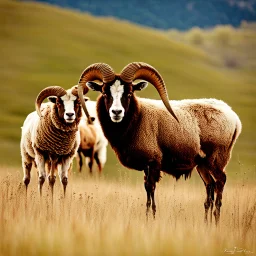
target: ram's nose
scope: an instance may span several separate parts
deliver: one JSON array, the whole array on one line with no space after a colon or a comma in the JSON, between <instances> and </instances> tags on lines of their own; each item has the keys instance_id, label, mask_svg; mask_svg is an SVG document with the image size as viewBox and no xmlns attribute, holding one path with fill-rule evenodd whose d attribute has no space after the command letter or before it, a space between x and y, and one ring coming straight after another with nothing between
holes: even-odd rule
<instances>
[{"instance_id":1,"label":"ram's nose","mask_svg":"<svg viewBox=\"0 0 256 256\"><path fill-rule=\"evenodd\" d=\"M66 113L66 115L70 118L74 116L74 113Z\"/></svg>"},{"instance_id":2,"label":"ram's nose","mask_svg":"<svg viewBox=\"0 0 256 256\"><path fill-rule=\"evenodd\" d=\"M112 112L113 114L118 115L122 113L122 110L112 110Z\"/></svg>"},{"instance_id":3,"label":"ram's nose","mask_svg":"<svg viewBox=\"0 0 256 256\"><path fill-rule=\"evenodd\" d=\"M65 120L67 123L71 123L74 122L75 118L75 113L70 112L66 112L68 113L65 113Z\"/></svg>"}]
</instances>

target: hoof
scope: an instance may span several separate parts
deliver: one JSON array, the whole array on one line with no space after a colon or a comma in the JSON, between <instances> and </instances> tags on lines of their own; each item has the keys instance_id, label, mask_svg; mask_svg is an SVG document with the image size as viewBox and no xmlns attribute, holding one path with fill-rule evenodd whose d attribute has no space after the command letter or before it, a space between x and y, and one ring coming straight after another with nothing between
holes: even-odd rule
<instances>
[{"instance_id":1,"label":"hoof","mask_svg":"<svg viewBox=\"0 0 256 256\"><path fill-rule=\"evenodd\" d=\"M65 187L66 186L68 182L68 178L67 177L63 177L62 179L62 183Z\"/></svg>"},{"instance_id":2,"label":"hoof","mask_svg":"<svg viewBox=\"0 0 256 256\"><path fill-rule=\"evenodd\" d=\"M48 180L50 185L53 186L54 185L56 180L56 176L48 176Z\"/></svg>"},{"instance_id":3,"label":"hoof","mask_svg":"<svg viewBox=\"0 0 256 256\"><path fill-rule=\"evenodd\" d=\"M218 211L215 210L213 213L215 218L215 225L218 226L220 218L220 213L219 215Z\"/></svg>"},{"instance_id":4,"label":"hoof","mask_svg":"<svg viewBox=\"0 0 256 256\"><path fill-rule=\"evenodd\" d=\"M152 205L152 210L155 214L156 212L156 206L154 205Z\"/></svg>"},{"instance_id":5,"label":"hoof","mask_svg":"<svg viewBox=\"0 0 256 256\"><path fill-rule=\"evenodd\" d=\"M26 186L27 187L30 182L30 180L27 176L25 179L24 177L24 183Z\"/></svg>"},{"instance_id":6,"label":"hoof","mask_svg":"<svg viewBox=\"0 0 256 256\"><path fill-rule=\"evenodd\" d=\"M68 178L67 177L63 177L62 180L63 187L64 191L64 198L66 194L66 187L68 182Z\"/></svg>"},{"instance_id":7,"label":"hoof","mask_svg":"<svg viewBox=\"0 0 256 256\"><path fill-rule=\"evenodd\" d=\"M38 179L41 186L45 181L45 177L44 176L40 176Z\"/></svg>"},{"instance_id":8,"label":"hoof","mask_svg":"<svg viewBox=\"0 0 256 256\"><path fill-rule=\"evenodd\" d=\"M42 188L45 181L45 177L44 176L40 176L38 179L39 183L39 188L40 196L42 196Z\"/></svg>"}]
</instances>

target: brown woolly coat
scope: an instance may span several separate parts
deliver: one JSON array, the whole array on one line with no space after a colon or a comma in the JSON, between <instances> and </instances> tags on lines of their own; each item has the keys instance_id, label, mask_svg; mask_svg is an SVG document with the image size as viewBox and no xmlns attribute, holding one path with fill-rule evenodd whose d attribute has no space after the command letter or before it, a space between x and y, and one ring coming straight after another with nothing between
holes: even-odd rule
<instances>
[{"instance_id":1,"label":"brown woolly coat","mask_svg":"<svg viewBox=\"0 0 256 256\"><path fill-rule=\"evenodd\" d=\"M69 124L60 119L57 114L57 109L56 105L51 103L42 104L41 112L43 117L39 118L36 112L32 112L27 118L24 123L22 131L21 149L26 151L26 152L30 157L34 158L34 147L48 154L59 156L73 156L76 152L80 142L80 135L78 130L78 126L81 116L81 111L77 112L79 113L74 123Z\"/></svg>"},{"instance_id":2,"label":"brown woolly coat","mask_svg":"<svg viewBox=\"0 0 256 256\"><path fill-rule=\"evenodd\" d=\"M110 144L116 153L121 163L126 167L138 170L144 170L149 166L170 174L177 178L183 175L188 176L201 159L205 158L209 166L214 165L216 160L220 167L225 167L230 157L231 150L234 143L241 131L241 123L238 117L227 104L219 100L213 99L205 99L174 101L170 101L171 106L179 120L179 124L170 114L161 101L140 98L132 96L129 109L121 123L113 123L110 118L105 107L103 97L100 96L97 103L97 110L99 119L104 133Z\"/></svg>"}]
</instances>

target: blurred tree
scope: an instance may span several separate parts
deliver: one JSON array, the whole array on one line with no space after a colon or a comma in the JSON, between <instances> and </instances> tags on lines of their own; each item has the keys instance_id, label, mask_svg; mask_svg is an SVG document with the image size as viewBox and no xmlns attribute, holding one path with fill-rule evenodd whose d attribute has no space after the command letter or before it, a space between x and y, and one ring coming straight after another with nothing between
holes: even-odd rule
<instances>
[{"instance_id":1,"label":"blurred tree","mask_svg":"<svg viewBox=\"0 0 256 256\"><path fill-rule=\"evenodd\" d=\"M155 0L131 0L127 1L111 0L80 0L76 1L70 0L34 0L41 2L46 2L64 7L73 8L92 13L93 15L100 16L111 16L131 21L140 24L156 28L165 29L175 28L181 30L186 30L196 26L202 28L206 28L213 27L219 24L230 24L234 26L239 26L242 20L252 21L256 21L256 1L252 0L243 1L244 5L239 4L240 2L236 0L231 1L225 0L199 0L195 1L191 0L181 0L177 1L161 0L163 1Z\"/></svg>"}]
</instances>

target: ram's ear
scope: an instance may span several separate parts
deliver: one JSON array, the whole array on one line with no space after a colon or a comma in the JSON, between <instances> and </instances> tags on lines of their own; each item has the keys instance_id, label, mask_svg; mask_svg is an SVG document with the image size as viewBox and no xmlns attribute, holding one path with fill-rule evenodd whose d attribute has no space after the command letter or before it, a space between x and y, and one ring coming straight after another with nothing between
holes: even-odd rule
<instances>
[{"instance_id":1,"label":"ram's ear","mask_svg":"<svg viewBox=\"0 0 256 256\"><path fill-rule=\"evenodd\" d=\"M53 102L51 103L56 103L57 99L57 97L55 96L50 96L49 98L48 96L48 101Z\"/></svg>"},{"instance_id":2,"label":"ram's ear","mask_svg":"<svg viewBox=\"0 0 256 256\"><path fill-rule=\"evenodd\" d=\"M102 90L102 85L95 82L89 81L86 83L86 86L90 89L94 91L97 91L101 92Z\"/></svg>"},{"instance_id":3,"label":"ram's ear","mask_svg":"<svg viewBox=\"0 0 256 256\"><path fill-rule=\"evenodd\" d=\"M148 82L144 81L140 81L142 82L139 82L135 84L133 84L133 91L140 91L144 89L148 86Z\"/></svg>"},{"instance_id":4,"label":"ram's ear","mask_svg":"<svg viewBox=\"0 0 256 256\"><path fill-rule=\"evenodd\" d=\"M90 117L93 124L94 120L95 122L95 117ZM88 121L88 120L87 118L87 123L90 124Z\"/></svg>"},{"instance_id":5,"label":"ram's ear","mask_svg":"<svg viewBox=\"0 0 256 256\"><path fill-rule=\"evenodd\" d=\"M85 102L89 100L90 98L85 96L83 97L85 101Z\"/></svg>"}]
</instances>

